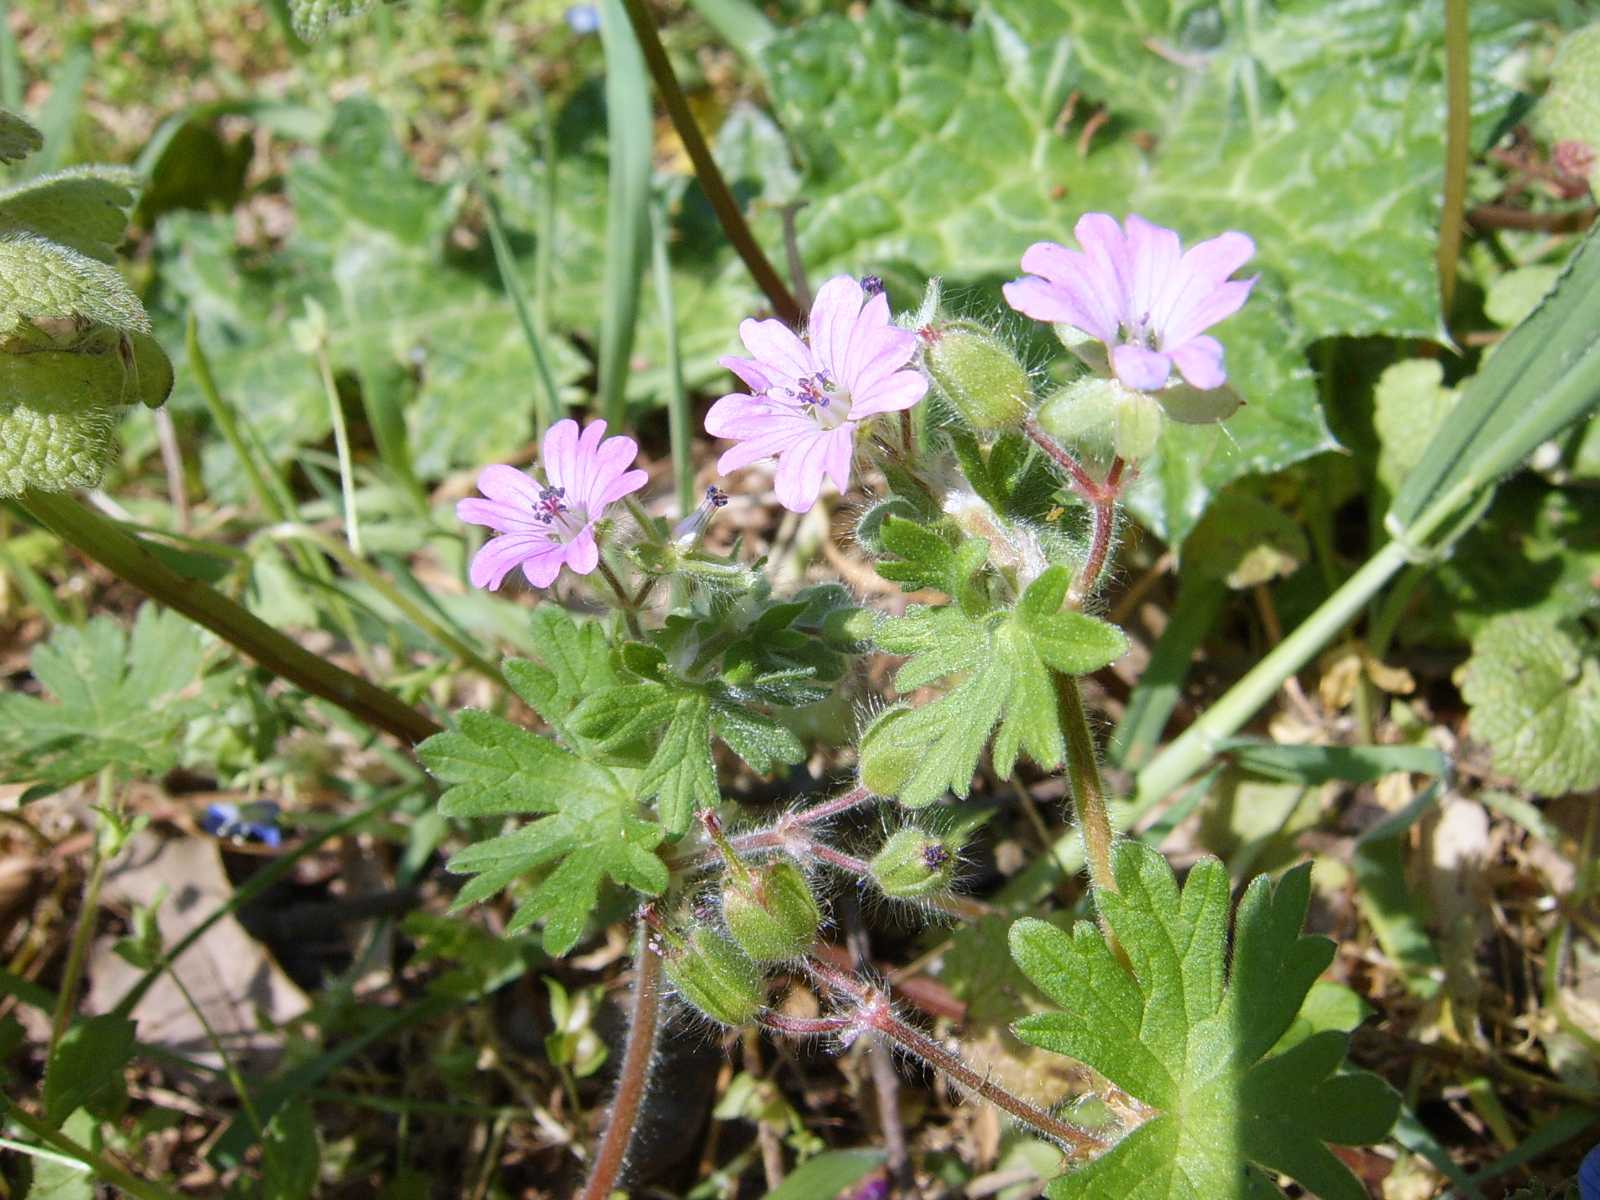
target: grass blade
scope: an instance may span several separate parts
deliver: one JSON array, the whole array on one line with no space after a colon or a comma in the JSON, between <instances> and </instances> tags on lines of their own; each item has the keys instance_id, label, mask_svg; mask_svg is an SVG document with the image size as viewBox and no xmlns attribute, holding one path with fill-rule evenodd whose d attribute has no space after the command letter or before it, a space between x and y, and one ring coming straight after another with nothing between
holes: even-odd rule
<instances>
[{"instance_id":1,"label":"grass blade","mask_svg":"<svg viewBox=\"0 0 1600 1200\"><path fill-rule=\"evenodd\" d=\"M620 432L625 420L625 394L629 360L635 332L648 235L653 126L646 67L620 0L602 0L601 31L606 63L606 99L608 132L609 178L604 294L600 328L599 397L601 410L614 429Z\"/></svg>"},{"instance_id":2,"label":"grass blade","mask_svg":"<svg viewBox=\"0 0 1600 1200\"><path fill-rule=\"evenodd\" d=\"M650 210L652 267L660 319L663 323L666 340L669 387L669 431L675 488L680 517L686 516L695 505L692 456L693 434L689 401L684 384L666 238L666 217L661 205L652 205Z\"/></svg>"},{"instance_id":3,"label":"grass blade","mask_svg":"<svg viewBox=\"0 0 1600 1200\"><path fill-rule=\"evenodd\" d=\"M541 383L542 395L534 404L535 433L541 441L545 432L561 413L560 394L543 347L543 340L523 287L517 264L499 216L497 201L485 180L482 191L487 228L498 271L507 294L510 299L531 354ZM553 162L547 169L553 170Z\"/></svg>"}]
</instances>

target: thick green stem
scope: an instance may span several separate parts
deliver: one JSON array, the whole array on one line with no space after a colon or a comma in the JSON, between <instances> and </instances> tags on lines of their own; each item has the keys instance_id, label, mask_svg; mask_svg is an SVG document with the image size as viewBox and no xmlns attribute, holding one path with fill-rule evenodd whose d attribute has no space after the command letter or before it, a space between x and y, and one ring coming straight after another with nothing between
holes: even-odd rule
<instances>
[{"instance_id":1,"label":"thick green stem","mask_svg":"<svg viewBox=\"0 0 1600 1200\"><path fill-rule=\"evenodd\" d=\"M342 567L370 587L443 647L458 656L463 663L501 687L509 687L499 669L433 617L419 604L403 593L383 574L336 540L309 526L290 521L264 530L264 535L274 540L293 540L309 542L339 562Z\"/></svg>"},{"instance_id":2,"label":"thick green stem","mask_svg":"<svg viewBox=\"0 0 1600 1200\"><path fill-rule=\"evenodd\" d=\"M1111 853L1114 837L1096 750L1076 677L1058 673L1055 678L1060 719L1066 741L1067 770L1078 827L1092 884L1096 891L1116 892L1117 888L1111 865Z\"/></svg>"},{"instance_id":3,"label":"thick green stem","mask_svg":"<svg viewBox=\"0 0 1600 1200\"><path fill-rule=\"evenodd\" d=\"M780 320L797 327L803 319L802 309L756 241L695 120L663 46L645 0L624 0L625 7L643 56L675 128L694 167L695 173L728 239L740 255L755 282L765 294Z\"/></svg>"},{"instance_id":4,"label":"thick green stem","mask_svg":"<svg viewBox=\"0 0 1600 1200\"><path fill-rule=\"evenodd\" d=\"M26 491L19 500L24 509L61 539L161 603L209 629L274 674L345 709L359 719L412 745L442 730L439 725L386 691L309 652L205 584L178 576L126 531L65 494Z\"/></svg>"}]
</instances>

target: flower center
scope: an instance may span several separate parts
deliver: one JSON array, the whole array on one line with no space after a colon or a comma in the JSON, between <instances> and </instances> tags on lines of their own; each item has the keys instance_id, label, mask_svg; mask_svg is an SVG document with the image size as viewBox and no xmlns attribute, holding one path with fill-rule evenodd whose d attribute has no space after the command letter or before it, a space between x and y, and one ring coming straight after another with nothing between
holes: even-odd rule
<instances>
[{"instance_id":1,"label":"flower center","mask_svg":"<svg viewBox=\"0 0 1600 1200\"><path fill-rule=\"evenodd\" d=\"M569 540L582 530L589 521L586 510L569 506L565 500L565 488L545 486L541 490L533 512L534 519L552 530L558 540Z\"/></svg>"},{"instance_id":2,"label":"flower center","mask_svg":"<svg viewBox=\"0 0 1600 1200\"><path fill-rule=\"evenodd\" d=\"M848 393L836 386L825 371L819 371L813 375L799 380L795 388L789 389L791 399L813 418L822 429L832 430L843 424L849 418L850 398Z\"/></svg>"},{"instance_id":3,"label":"flower center","mask_svg":"<svg viewBox=\"0 0 1600 1200\"><path fill-rule=\"evenodd\" d=\"M1157 332L1151 328L1151 314L1147 312L1134 320L1124 320L1119 331L1123 343L1141 346L1152 351L1158 351L1160 347Z\"/></svg>"}]
</instances>

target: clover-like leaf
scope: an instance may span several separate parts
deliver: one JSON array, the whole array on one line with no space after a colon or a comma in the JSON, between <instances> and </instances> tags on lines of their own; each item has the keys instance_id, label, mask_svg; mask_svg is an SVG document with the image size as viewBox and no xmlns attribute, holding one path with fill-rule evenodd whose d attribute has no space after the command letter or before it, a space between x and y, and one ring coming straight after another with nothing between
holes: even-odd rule
<instances>
[{"instance_id":1,"label":"clover-like leaf","mask_svg":"<svg viewBox=\"0 0 1600 1200\"><path fill-rule=\"evenodd\" d=\"M1269 1174L1284 1173L1323 1200L1365 1200L1366 1190L1325 1144L1361 1145L1384 1137L1399 1111L1399 1096L1373 1074L1341 1070L1348 1035L1336 1028L1310 1033L1271 1053L1293 1025L1314 982L1333 957L1333 943L1301 932L1309 900L1309 863L1292 869L1275 885L1266 876L1253 879L1238 908L1231 971L1224 973L1230 890L1227 870L1213 858L1194 865L1181 892L1169 865L1155 850L1139 842L1123 842L1114 851L1115 892L1097 891L1097 902L1128 959L1124 966L1095 925L1081 921L1070 934L1034 918L1015 923L1010 938L1013 956L1031 981L1061 1010L1029 1015L1013 1027L1024 1041L1072 1058L1092 1068L1146 1111L1108 1150L1049 1185L1051 1200L1234 1200L1277 1193Z\"/></svg>"},{"instance_id":2,"label":"clover-like leaf","mask_svg":"<svg viewBox=\"0 0 1600 1200\"><path fill-rule=\"evenodd\" d=\"M441 814L459 818L521 814L536 814L540 818L511 833L479 842L456 853L447 864L449 871L476 876L457 894L456 910L492 896L521 877L538 872L540 877L516 911L507 932L517 932L543 920L543 947L552 955L565 954L576 944L606 878L651 896L661 893L669 883L666 867L654 851L664 836L660 826L640 816L632 793L610 768L586 761L551 741L486 712L466 710L457 715L457 728L431 737L417 748L418 757L448 788L439 802Z\"/></svg>"},{"instance_id":3,"label":"clover-like leaf","mask_svg":"<svg viewBox=\"0 0 1600 1200\"><path fill-rule=\"evenodd\" d=\"M1556 796L1600 787L1600 661L1553 622L1514 612L1489 621L1473 638L1473 653L1461 672L1460 687L1471 709L1471 731L1492 747L1495 767L1538 795Z\"/></svg>"},{"instance_id":4,"label":"clover-like leaf","mask_svg":"<svg viewBox=\"0 0 1600 1200\"><path fill-rule=\"evenodd\" d=\"M204 657L203 633L185 618L147 603L140 611L130 637L115 620L101 615L80 628L63 626L32 652L31 671L53 700L13 692L0 696L0 778L35 783L29 795L41 795L92 775L108 765L139 774L159 774L177 764L179 739L190 722L223 709L227 702L213 685L196 686Z\"/></svg>"},{"instance_id":5,"label":"clover-like leaf","mask_svg":"<svg viewBox=\"0 0 1600 1200\"><path fill-rule=\"evenodd\" d=\"M1052 671L1075 675L1099 669L1125 652L1128 643L1119 629L1090 616L1060 609L1070 582L1070 571L1059 565L1048 570L1030 585L1014 611L1002 610L974 617L955 604L934 608L914 606L903 617L880 620L874 640L881 650L911 656L896 675L895 686L902 694L953 676L959 681L941 697L914 709L891 710L873 727L862 753L905 767L875 778L874 786L894 793L903 804L915 807L932 803L947 791L967 795L979 755L993 732L993 762L997 775L1008 778L1022 753L1049 770L1062 762L1064 743Z\"/></svg>"}]
</instances>

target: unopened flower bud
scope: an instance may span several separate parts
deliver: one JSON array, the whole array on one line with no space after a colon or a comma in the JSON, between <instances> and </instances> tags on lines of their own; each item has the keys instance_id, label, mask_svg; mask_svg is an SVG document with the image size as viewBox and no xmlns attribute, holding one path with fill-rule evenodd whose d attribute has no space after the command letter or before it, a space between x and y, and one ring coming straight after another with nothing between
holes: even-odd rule
<instances>
[{"instance_id":1,"label":"unopened flower bud","mask_svg":"<svg viewBox=\"0 0 1600 1200\"><path fill-rule=\"evenodd\" d=\"M892 797L898 795L921 760L921 749L896 743L892 729L895 722L909 715L912 710L909 705L897 704L882 712L862 735L858 753L858 771L861 784L877 796Z\"/></svg>"},{"instance_id":2,"label":"unopened flower bud","mask_svg":"<svg viewBox=\"0 0 1600 1200\"><path fill-rule=\"evenodd\" d=\"M955 871L957 856L946 840L914 827L907 827L896 832L870 861L871 877L884 894L898 899L918 900L947 891Z\"/></svg>"},{"instance_id":3,"label":"unopened flower bud","mask_svg":"<svg viewBox=\"0 0 1600 1200\"><path fill-rule=\"evenodd\" d=\"M930 333L924 360L931 379L971 428L982 434L1020 428L1028 414L1032 392L1026 370L1003 341L973 321L956 321L935 327Z\"/></svg>"},{"instance_id":4,"label":"unopened flower bud","mask_svg":"<svg viewBox=\"0 0 1600 1200\"><path fill-rule=\"evenodd\" d=\"M1163 426L1163 406L1157 396L1127 388L1116 380L1090 376L1077 380L1048 399L1039 411L1038 422L1045 431L1086 459L1108 463L1114 455L1133 465L1143 462L1155 451Z\"/></svg>"},{"instance_id":5,"label":"unopened flower bud","mask_svg":"<svg viewBox=\"0 0 1600 1200\"><path fill-rule=\"evenodd\" d=\"M780 962L796 957L812 947L821 923L821 910L802 873L793 864L783 861L751 867L743 876L731 872L723 889L723 915L729 931L741 948L757 962Z\"/></svg>"},{"instance_id":6,"label":"unopened flower bud","mask_svg":"<svg viewBox=\"0 0 1600 1200\"><path fill-rule=\"evenodd\" d=\"M687 1002L711 1019L730 1026L742 1026L750 1022L764 1001L764 987L759 969L749 956L730 939L716 930L701 927L694 930L686 941L680 937L662 938L663 972Z\"/></svg>"},{"instance_id":7,"label":"unopened flower bud","mask_svg":"<svg viewBox=\"0 0 1600 1200\"><path fill-rule=\"evenodd\" d=\"M672 531L671 539L674 545L684 550L698 547L717 512L729 503L729 494L713 484L708 486L700 505L679 522Z\"/></svg>"},{"instance_id":8,"label":"unopened flower bud","mask_svg":"<svg viewBox=\"0 0 1600 1200\"><path fill-rule=\"evenodd\" d=\"M822 637L829 645L842 650L859 651L871 641L878 617L874 611L866 608L847 607L833 610L824 617L821 628Z\"/></svg>"}]
</instances>

